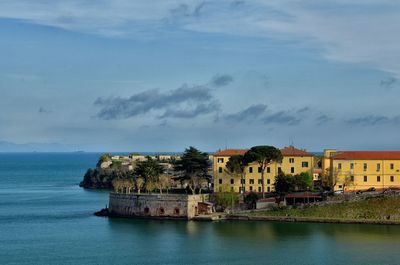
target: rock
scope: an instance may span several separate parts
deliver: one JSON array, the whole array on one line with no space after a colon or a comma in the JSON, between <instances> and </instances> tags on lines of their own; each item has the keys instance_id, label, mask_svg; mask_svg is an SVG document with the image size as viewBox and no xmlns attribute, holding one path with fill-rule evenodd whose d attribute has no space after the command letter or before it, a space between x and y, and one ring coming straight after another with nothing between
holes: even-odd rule
<instances>
[{"instance_id":1,"label":"rock","mask_svg":"<svg viewBox=\"0 0 400 265\"><path fill-rule=\"evenodd\" d=\"M105 208L99 211L94 213L95 216L106 217L110 216L109 215L109 211L108 208Z\"/></svg>"}]
</instances>

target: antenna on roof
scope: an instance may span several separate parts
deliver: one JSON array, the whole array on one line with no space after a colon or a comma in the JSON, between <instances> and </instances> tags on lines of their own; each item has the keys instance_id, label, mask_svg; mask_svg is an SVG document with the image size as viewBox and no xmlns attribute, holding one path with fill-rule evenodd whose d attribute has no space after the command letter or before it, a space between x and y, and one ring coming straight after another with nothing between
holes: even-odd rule
<instances>
[{"instance_id":1,"label":"antenna on roof","mask_svg":"<svg viewBox=\"0 0 400 265\"><path fill-rule=\"evenodd\" d=\"M227 149L227 139L225 137L225 149Z\"/></svg>"}]
</instances>

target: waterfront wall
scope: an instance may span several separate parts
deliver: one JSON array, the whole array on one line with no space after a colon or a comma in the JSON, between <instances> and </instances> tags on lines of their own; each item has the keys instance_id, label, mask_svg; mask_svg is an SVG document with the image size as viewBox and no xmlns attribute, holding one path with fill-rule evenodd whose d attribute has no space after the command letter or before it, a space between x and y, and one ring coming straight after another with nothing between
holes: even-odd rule
<instances>
[{"instance_id":1,"label":"waterfront wall","mask_svg":"<svg viewBox=\"0 0 400 265\"><path fill-rule=\"evenodd\" d=\"M109 202L109 211L111 215L127 217L145 217L149 218L153 217L160 218L170 218L191 219L200 213L199 210L199 203L204 202L208 200L208 195L197 195L175 194L130 194L110 193Z\"/></svg>"}]
</instances>

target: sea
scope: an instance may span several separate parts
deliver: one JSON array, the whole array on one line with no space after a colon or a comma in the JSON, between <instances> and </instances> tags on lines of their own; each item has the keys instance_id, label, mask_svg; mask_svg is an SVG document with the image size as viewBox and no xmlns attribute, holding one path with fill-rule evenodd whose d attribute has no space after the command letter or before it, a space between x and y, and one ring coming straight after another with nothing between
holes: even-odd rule
<instances>
[{"instance_id":1,"label":"sea","mask_svg":"<svg viewBox=\"0 0 400 265\"><path fill-rule=\"evenodd\" d=\"M108 202L108 191L82 189L78 185L87 169L95 166L100 153L1 153L0 158L0 264L175 264L294 264L298 265L327 264L378 264L391 265L400 264L400 226L298 223L229 221L207 222L154 220L114 219L93 216L94 212L106 206Z\"/></svg>"}]
</instances>

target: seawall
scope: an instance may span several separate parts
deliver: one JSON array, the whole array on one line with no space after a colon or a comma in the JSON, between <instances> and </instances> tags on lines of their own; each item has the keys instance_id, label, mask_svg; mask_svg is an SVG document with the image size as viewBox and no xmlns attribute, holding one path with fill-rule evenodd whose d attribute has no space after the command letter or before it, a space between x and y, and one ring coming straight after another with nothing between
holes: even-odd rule
<instances>
[{"instance_id":1,"label":"seawall","mask_svg":"<svg viewBox=\"0 0 400 265\"><path fill-rule=\"evenodd\" d=\"M112 216L146 218L161 218L186 219L190 220L202 211L200 203L204 202L208 200L208 195L197 195L175 194L130 194L110 193L109 200L109 215Z\"/></svg>"}]
</instances>

